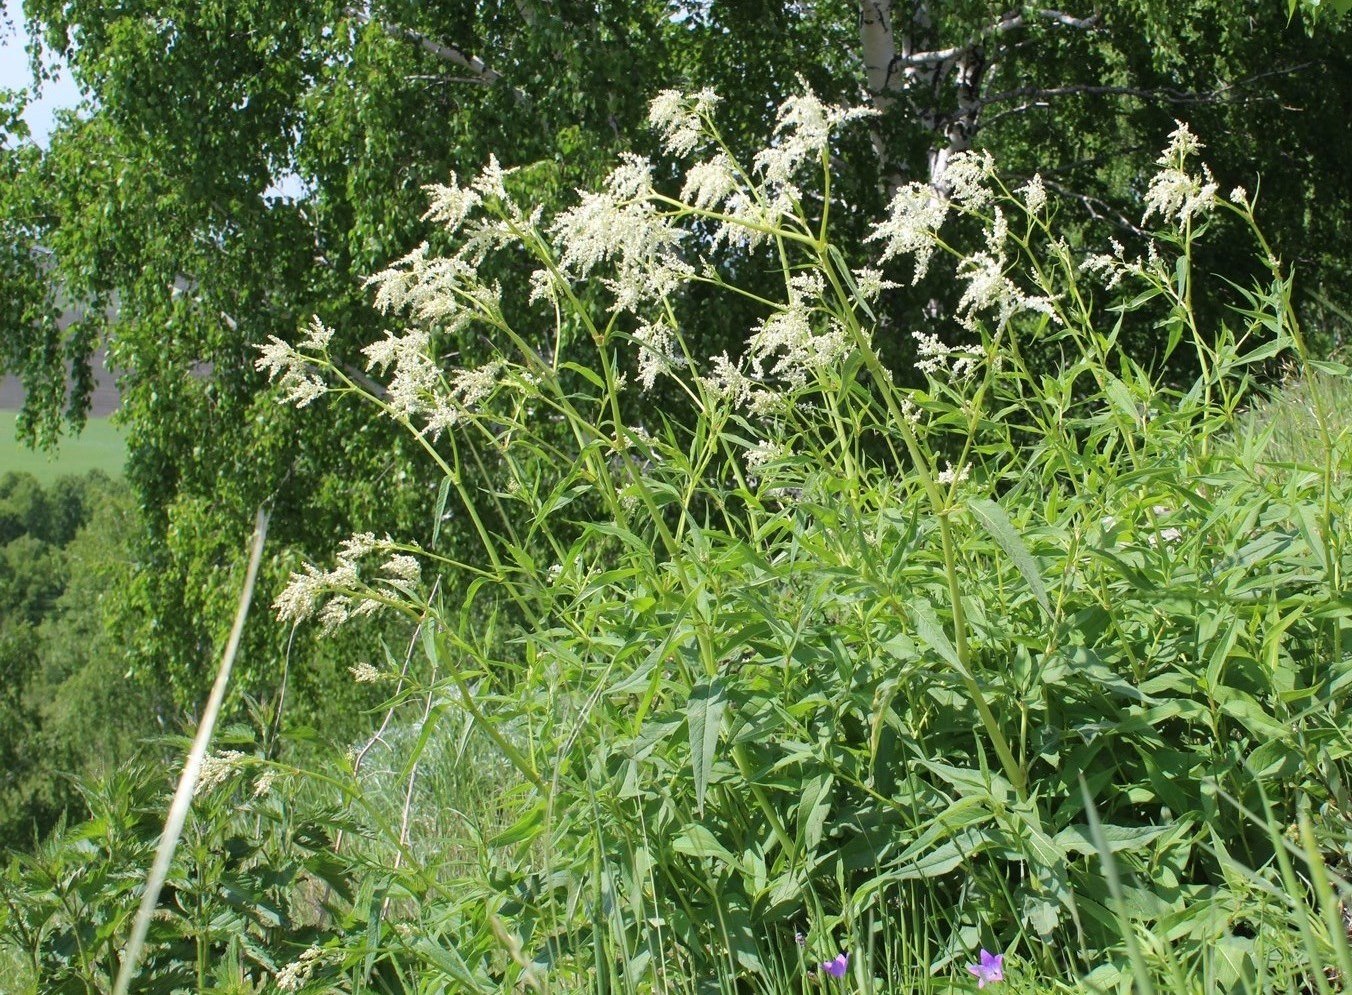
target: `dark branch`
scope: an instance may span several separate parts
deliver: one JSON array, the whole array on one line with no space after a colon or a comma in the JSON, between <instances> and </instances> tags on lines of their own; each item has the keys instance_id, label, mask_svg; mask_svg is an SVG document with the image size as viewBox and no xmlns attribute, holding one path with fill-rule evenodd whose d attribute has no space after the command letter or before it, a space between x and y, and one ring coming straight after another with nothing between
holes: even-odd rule
<instances>
[{"instance_id":1,"label":"dark branch","mask_svg":"<svg viewBox=\"0 0 1352 995\"><path fill-rule=\"evenodd\" d=\"M982 30L962 45L896 56L889 68L889 77L896 69L917 68L923 66L937 66L955 59L978 48L984 40L994 36L1006 34L1026 26L1029 17L1023 12L1014 11L1004 15L997 22ZM1029 12L1034 17L1049 21L1055 24L1080 30L1090 30L1098 25L1098 15L1078 19L1058 10L1043 9Z\"/></svg>"},{"instance_id":2,"label":"dark branch","mask_svg":"<svg viewBox=\"0 0 1352 995\"><path fill-rule=\"evenodd\" d=\"M1313 63L1304 63L1300 65L1272 70L1206 91L1189 91L1166 87L1143 87L1076 84L1057 87L1043 87L1029 86L1019 87L980 99L983 107L1019 99L1030 101L1016 111L1042 105L1053 98L1076 95L1093 96L1125 96L1177 104L1209 104L1235 99L1234 92L1261 79L1277 75L1292 75L1309 67Z\"/></svg>"},{"instance_id":3,"label":"dark branch","mask_svg":"<svg viewBox=\"0 0 1352 995\"><path fill-rule=\"evenodd\" d=\"M1150 235L1113 205L1103 199L1082 193L1044 176L1043 181L1045 187L1063 198L1078 201L1092 219L1108 223L1124 230L1139 238L1148 239Z\"/></svg>"},{"instance_id":4,"label":"dark branch","mask_svg":"<svg viewBox=\"0 0 1352 995\"><path fill-rule=\"evenodd\" d=\"M1058 10L1044 9L1036 11L1036 16L1060 25L1078 30L1090 30L1096 27L1099 21L1098 15L1092 15L1086 18L1077 18Z\"/></svg>"},{"instance_id":5,"label":"dark branch","mask_svg":"<svg viewBox=\"0 0 1352 995\"><path fill-rule=\"evenodd\" d=\"M469 54L458 48L435 40L413 29L391 22L374 20L368 9L349 4L345 9L346 15L365 24L375 23L389 36L411 42L439 60L453 64L472 73L476 82L488 85L500 84L508 87L519 102L528 103L530 98L524 91L507 83L502 75L477 56Z\"/></svg>"}]
</instances>

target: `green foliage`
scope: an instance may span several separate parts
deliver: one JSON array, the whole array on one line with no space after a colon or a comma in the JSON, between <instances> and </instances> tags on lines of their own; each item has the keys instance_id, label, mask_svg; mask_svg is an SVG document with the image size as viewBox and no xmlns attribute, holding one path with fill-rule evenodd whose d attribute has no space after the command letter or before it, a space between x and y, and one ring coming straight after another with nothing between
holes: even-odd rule
<instances>
[{"instance_id":1,"label":"green foliage","mask_svg":"<svg viewBox=\"0 0 1352 995\"><path fill-rule=\"evenodd\" d=\"M1233 435L1255 371L1286 354L1304 360L1288 280L1255 227L1247 199L1223 201L1191 160L1196 141L1179 128L1145 194L1162 227L1149 257L1074 253L1034 185L1011 193L978 155L957 163L949 202L919 184L902 189L877 232L884 254L953 255L964 345L919 341L925 388L905 388L886 373L873 343L879 275L855 268L831 241L827 127L849 118L807 96L787 104L771 150L712 203L672 198L632 159L610 177L609 190L547 224L515 201L509 176L435 191L433 212L466 247L443 261L416 254L377 278L379 300L414 320L366 353L382 391L355 381L320 324L297 349L274 340L262 360L291 398L354 394L409 432L439 466L484 549L472 564L408 542L354 536L331 569L300 572L277 603L282 617L339 626L352 615L392 610L418 622L423 664L386 663L393 711L418 737L399 778L411 785L428 745L466 728L511 776L496 796L502 829L469 823L456 840L477 862L443 894L433 837L390 858L418 910L406 927L432 944L384 950L375 960L464 988L663 989L710 977L755 991L798 990L815 964L850 952L852 986L891 990L905 978L958 978L979 947L1002 950L1026 980L1086 978L1100 990L1144 990L1152 975L1170 991L1292 989L1341 964L1347 949L1323 864L1348 847L1347 616L1347 436L1316 401L1323 460L1284 474L1268 453L1269 435ZM783 282L739 358L707 361L681 337L687 283L739 294L702 255L757 239ZM1251 232L1267 277L1233 293L1225 323L1204 328L1190 304L1203 279L1192 261L1220 216ZM534 257L559 346L542 356L515 324L534 316L476 271L483 245ZM439 321L488 329L504 347L487 366L445 373L436 358ZM700 127L710 153L721 152L708 101L666 97L669 132ZM669 381L683 408L627 412L625 375ZM1199 376L1178 387L1157 368L1178 349L1191 351ZM1310 892L1289 864L1284 827L1300 823ZM1127 326L1157 329L1153 357L1126 350ZM596 349L590 365L559 361L571 336ZM1055 370L1028 368L1031 347L1064 357ZM371 854L389 846L390 828L373 819ZM468 466L492 466L492 489L475 487Z\"/></svg>"},{"instance_id":2,"label":"green foliage","mask_svg":"<svg viewBox=\"0 0 1352 995\"><path fill-rule=\"evenodd\" d=\"M1308 29L1312 32L1325 16L1330 13L1335 17L1345 16L1352 11L1352 0L1330 0L1326 3L1322 0L1288 0L1288 18L1294 19L1298 11L1307 23Z\"/></svg>"},{"instance_id":3,"label":"green foliage","mask_svg":"<svg viewBox=\"0 0 1352 995\"><path fill-rule=\"evenodd\" d=\"M323 945L330 928L328 910L336 899L349 903L355 898L346 864L328 851L339 823L320 821L322 808L311 805L312 821L293 819L275 770L267 784L227 766L216 769L222 781L202 788L155 916L136 992L242 993L266 990L260 981L298 958L310 944ZM152 858L169 793L163 767L140 765L85 784L83 791L92 819L40 846L33 854L14 857L0 886L8 916L4 924L9 950L21 952L37 992L109 991L143 881L141 872ZM379 899L366 890L363 895L377 913Z\"/></svg>"},{"instance_id":4,"label":"green foliage","mask_svg":"<svg viewBox=\"0 0 1352 995\"><path fill-rule=\"evenodd\" d=\"M1348 423L1352 401L1345 376L1320 371L1317 366L1298 378L1293 372L1277 384L1240 419L1236 427L1239 444L1259 446L1273 464L1294 469L1320 467L1340 442L1342 427Z\"/></svg>"},{"instance_id":5,"label":"green foliage","mask_svg":"<svg viewBox=\"0 0 1352 995\"><path fill-rule=\"evenodd\" d=\"M29 401L19 430L41 443L83 423L89 353L103 342L123 380L130 483L145 514L134 579L117 592L121 643L138 674L172 689L179 710L195 707L207 664L228 625L243 543L258 505L270 502L275 554L259 591L275 594L289 569L358 529L428 539L438 526L424 514L439 473L405 436L344 409L319 423L275 414L249 365L251 345L276 335L290 342L314 312L334 326L347 355L380 329L360 285L367 273L436 231L424 221L422 185L479 168L492 151L520 172L521 195L554 207L600 176L618 148L644 144L645 99L667 81L756 96L727 109L722 126L731 149L749 155L799 73L829 99L852 99L863 83L857 4L615 0L585 5L515 0L476 4L222 2L119 3L30 0L23 11L46 56L67 58L89 104L56 131L46 151L25 140L13 100L0 164L1 368L23 375ZM936 51L972 45L986 72L977 143L998 151L1009 170L1084 196L1071 204L1084 244L1142 237L1127 209L1161 132L1185 114L1210 136L1215 166L1252 188L1261 178L1278 251L1335 296L1347 282L1349 151L1335 123L1348 118L1346 27L1332 22L1311 39L1286 28L1281 5L1128 3L1107 4L1092 31L1034 17L1018 30L992 30L1007 8L983 2L893 5L896 24ZM911 85L871 133L844 135L838 147L836 242L855 260L868 257L859 240L890 186L922 174L960 94L947 76L937 86ZM908 378L914 326L942 330L925 316L929 301L947 301L950 287L940 280L890 292L877 313L888 367ZM731 346L757 316L750 301L691 288L705 303L687 316L685 334L709 355ZM253 696L275 696L288 634L257 619L246 634L240 685ZM299 649L293 672L331 689L344 669ZM775 274L733 254L739 282L765 296ZM1245 283L1251 264L1215 239L1216 268ZM62 327L53 286L86 305L81 321ZM485 345L473 336L447 339L444 350L478 357ZM306 721L328 726L363 703L348 701ZM477 541L456 518L444 526L469 556ZM498 259L507 280L520 260Z\"/></svg>"},{"instance_id":6,"label":"green foliage","mask_svg":"<svg viewBox=\"0 0 1352 995\"><path fill-rule=\"evenodd\" d=\"M24 846L44 834L68 808L79 812L80 800L69 778L109 771L132 754L139 739L150 733L159 697L126 673L126 661L109 633L105 611L109 592L125 581L130 567L131 512L125 487L96 472L85 477L62 477L46 489L26 473L0 476L0 677L4 684L0 746L6 776L0 784L0 840L7 846Z\"/></svg>"},{"instance_id":7,"label":"green foliage","mask_svg":"<svg viewBox=\"0 0 1352 995\"><path fill-rule=\"evenodd\" d=\"M980 949L1003 952L1010 991L1331 991L1351 969L1344 918L1349 766L1348 431L1319 392L1310 396L1319 445L1309 457L1274 448L1275 432L1236 429L1256 378L1284 359L1344 380L1350 371L1308 355L1286 273L1255 224L1250 196L1221 197L1182 126L1143 187L1151 251L1096 253L1063 238L1042 182L1005 183L981 154L957 157L943 199L924 182L901 186L860 260L832 237L852 206L832 180L835 137L856 115L801 94L783 104L774 138L752 163L721 138L712 99L663 93L654 116L675 160L697 148L709 196L632 157L575 208L535 214L530 176L495 172L431 192L447 253L416 251L372 281L395 330L365 349L366 371L325 323L263 346L260 363L303 410L276 416L287 426L341 415L350 397L394 427L441 473L427 536L351 537L328 568L303 566L275 602L283 622L317 619L327 636L370 614L405 620L415 630L407 652L353 670L389 693L385 722L358 750L305 771L276 762L271 717L260 740L229 740L204 778L167 909L156 920L144 981L161 989L357 991L806 991L826 983L822 965L848 952L843 991L953 990ZM35 985L106 986L155 834L164 786L116 785L91 822L10 866L5 944L26 956ZM918 334L913 387L883 364L886 283L928 268L956 285L944 340ZM750 336L731 354L711 357L685 325L727 297L756 314ZM1240 230L1250 238L1254 280L1209 280L1205 243ZM488 362L447 369L451 344L485 338ZM202 525L184 538L183 551L220 540ZM1195 302L1228 299L1213 322Z\"/></svg>"}]
</instances>

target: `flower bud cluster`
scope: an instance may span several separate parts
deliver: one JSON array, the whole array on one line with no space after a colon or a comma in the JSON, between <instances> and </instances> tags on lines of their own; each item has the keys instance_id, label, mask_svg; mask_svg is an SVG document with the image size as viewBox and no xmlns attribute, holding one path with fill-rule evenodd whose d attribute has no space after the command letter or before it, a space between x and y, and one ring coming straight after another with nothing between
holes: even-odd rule
<instances>
[{"instance_id":1,"label":"flower bud cluster","mask_svg":"<svg viewBox=\"0 0 1352 995\"><path fill-rule=\"evenodd\" d=\"M1181 226L1189 222L1193 217L1207 213L1216 203L1218 186L1207 166L1203 163L1200 176L1189 172L1187 168L1188 160L1204 147L1184 122L1176 122L1176 129L1170 135L1170 143L1157 160L1160 170L1152 179L1145 195L1146 208L1142 220L1143 225L1156 215L1166 222L1174 222Z\"/></svg>"},{"instance_id":2,"label":"flower bud cluster","mask_svg":"<svg viewBox=\"0 0 1352 995\"><path fill-rule=\"evenodd\" d=\"M342 544L332 569L322 570L309 563L293 574L287 585L274 601L273 607L279 620L295 624L316 617L326 635L353 617L372 614L390 602L413 597L421 581L421 568L417 558L409 553L409 547L396 544L387 536L381 539L368 532L354 535ZM383 558L377 567L363 575L363 560L375 556Z\"/></svg>"}]
</instances>

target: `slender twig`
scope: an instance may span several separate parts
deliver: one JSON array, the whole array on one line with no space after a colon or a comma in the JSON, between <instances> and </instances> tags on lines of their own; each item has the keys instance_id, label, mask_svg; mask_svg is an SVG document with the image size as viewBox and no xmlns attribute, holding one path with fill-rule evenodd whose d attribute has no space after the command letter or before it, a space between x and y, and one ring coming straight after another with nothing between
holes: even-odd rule
<instances>
[{"instance_id":1,"label":"slender twig","mask_svg":"<svg viewBox=\"0 0 1352 995\"><path fill-rule=\"evenodd\" d=\"M1222 85L1210 90L1191 91L1168 87L1147 87L1116 85L1074 84L1052 87L1022 86L981 98L978 102L983 107L1016 99L1031 98L1036 102L1053 98L1078 95L1091 96L1125 96L1176 104L1208 104L1236 100L1235 91L1263 79L1279 75L1294 75L1310 67L1313 63L1307 62L1271 70Z\"/></svg>"},{"instance_id":2,"label":"slender twig","mask_svg":"<svg viewBox=\"0 0 1352 995\"><path fill-rule=\"evenodd\" d=\"M387 709L379 727L356 752L352 764L354 778L358 775L366 756L376 744L384 742L384 735L391 723L405 684L408 680L408 674L413 653L421 636L422 628L425 622L419 622L414 629L406 652L392 699L395 703ZM333 849L336 854L340 849L343 839L343 832L340 828L335 835ZM433 586L429 602L435 599L440 582L439 576Z\"/></svg>"},{"instance_id":3,"label":"slender twig","mask_svg":"<svg viewBox=\"0 0 1352 995\"><path fill-rule=\"evenodd\" d=\"M127 995L130 984L135 975L153 914L189 811L201 768L223 701L257 578L269 517L261 506L257 513L248 567L235 618L217 674L178 784L147 880L142 898L112 994Z\"/></svg>"},{"instance_id":4,"label":"slender twig","mask_svg":"<svg viewBox=\"0 0 1352 995\"><path fill-rule=\"evenodd\" d=\"M392 866L392 870L398 870L402 865L404 855L407 851L410 819L419 764L419 760L415 758L409 770L401 816L398 844ZM419 728L425 728L430 718L436 697L436 683L437 673L435 663L429 677L429 687ZM392 899L388 894L382 904L381 918L387 916Z\"/></svg>"},{"instance_id":5,"label":"slender twig","mask_svg":"<svg viewBox=\"0 0 1352 995\"><path fill-rule=\"evenodd\" d=\"M935 67L955 60L976 48L984 39L1008 33L1026 26L1027 20L1023 12L1007 14L998 21L977 33L965 43L947 48L898 55L893 58L888 70L889 78L897 68ZM1074 28L1078 30L1090 30L1098 25L1097 15L1086 18L1076 18L1058 10L1039 10L1031 12L1034 16L1061 26Z\"/></svg>"}]
</instances>

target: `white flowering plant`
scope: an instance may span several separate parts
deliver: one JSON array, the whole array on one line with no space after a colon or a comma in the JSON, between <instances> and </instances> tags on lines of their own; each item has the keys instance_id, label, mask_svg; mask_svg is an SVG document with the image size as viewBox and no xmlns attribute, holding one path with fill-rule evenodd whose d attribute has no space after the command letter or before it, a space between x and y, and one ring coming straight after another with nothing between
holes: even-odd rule
<instances>
[{"instance_id":1,"label":"white flowering plant","mask_svg":"<svg viewBox=\"0 0 1352 995\"><path fill-rule=\"evenodd\" d=\"M1226 433L1264 366L1284 354L1306 363L1285 274L1256 227L1247 193L1221 199L1195 136L1180 123L1147 188L1142 223L1161 226L1137 251L1085 252L1057 233L1055 206L1040 176L1009 185L983 152L957 154L937 182L901 185L857 261L832 241L831 143L870 112L825 105L807 90L783 103L768 148L740 163L717 132L717 95L665 91L652 102L651 122L683 178L634 155L555 218L516 200L512 173L492 159L478 177L433 188L428 216L456 246L442 257L423 245L371 280L377 306L402 326L365 349L365 375L330 354L330 332L317 321L296 344L269 342L257 363L295 405L354 395L408 430L444 478L438 512L478 537L483 554L469 563L389 538L355 536L330 567L300 571L275 606L282 620L330 629L364 613L400 612L416 625L427 671L354 665L357 680L396 682L391 711L432 740L451 713L505 772L498 832L465 831L477 862L449 888L438 880L437 841L398 836L397 879L425 911L416 928L382 930L373 957L488 991L506 983L567 990L607 979L632 990L668 990L711 975L783 991L822 969L868 991L899 956L927 976L958 976L977 949L999 948L1030 977L1089 978L1106 990L1193 962L1235 972L1244 958L1301 975L1340 942L1331 930L1295 935L1264 871L1234 875L1232 849L1262 868L1282 848L1243 815L1264 800L1280 820L1311 810L1317 832L1334 831L1352 732L1333 691L1348 679L1343 652L1347 445L1330 434L1325 465L1263 474L1261 440L1238 445ZM1227 322L1205 326L1194 308L1193 247L1220 215L1255 238L1260 278L1236 294ZM880 329L909 325L889 291L948 260L957 292L946 321L915 322L916 368L890 369L880 357ZM697 288L759 309L739 351L702 356L682 332ZM487 363L456 370L438 350L444 329L476 330L493 351ZM769 298L738 285L737 265L773 265L783 291ZM511 288L480 277L489 256L529 262L530 278ZM1154 356L1126 353L1121 329L1144 322L1159 330ZM1193 353L1196 378L1179 388L1160 365L1180 348ZM1122 916L1168 938L1143 956ZM955 216L980 235L973 245L952 244Z\"/></svg>"}]
</instances>

